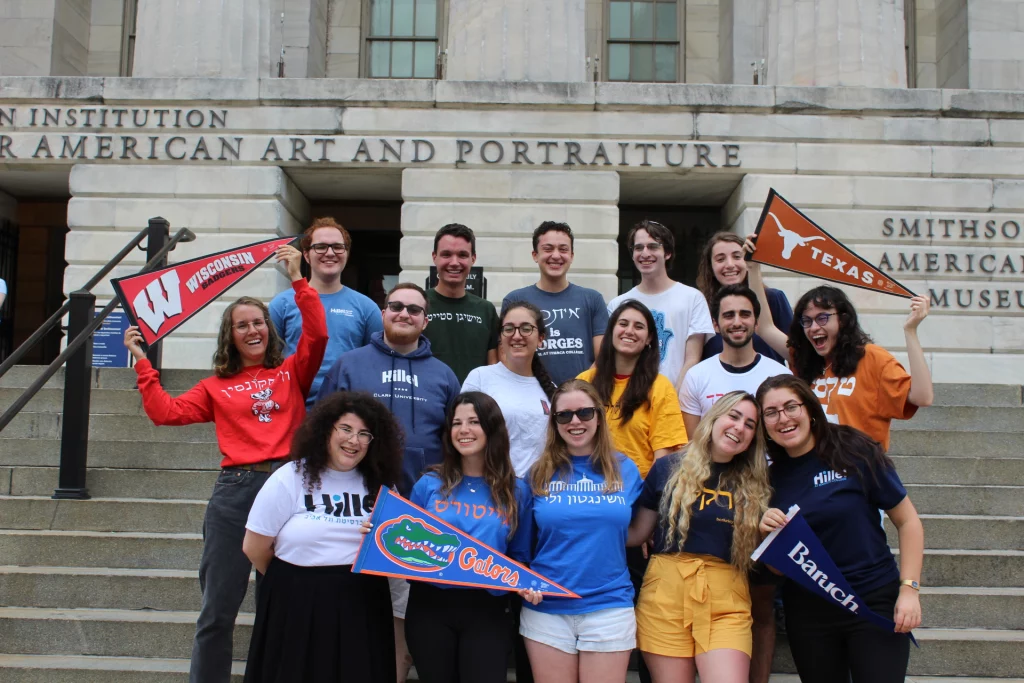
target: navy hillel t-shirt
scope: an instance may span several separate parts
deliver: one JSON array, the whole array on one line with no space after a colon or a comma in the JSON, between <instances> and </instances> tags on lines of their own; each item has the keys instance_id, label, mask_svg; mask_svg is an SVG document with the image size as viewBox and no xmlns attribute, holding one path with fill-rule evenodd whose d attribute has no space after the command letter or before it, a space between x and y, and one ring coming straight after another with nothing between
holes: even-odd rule
<instances>
[{"instance_id":1,"label":"navy hillel t-shirt","mask_svg":"<svg viewBox=\"0 0 1024 683\"><path fill-rule=\"evenodd\" d=\"M730 562L734 523L734 509L732 492L718 487L721 476L730 469L730 463L712 463L711 474L702 491L692 506L689 528L682 551L693 554L711 555L726 562ZM645 480L638 504L649 509L658 511L666 485L677 469L683 457L683 453L673 453L655 461ZM680 551L675 542L671 549L664 546L669 527L660 519L655 531L655 553L675 553Z\"/></svg>"},{"instance_id":2,"label":"navy hillel t-shirt","mask_svg":"<svg viewBox=\"0 0 1024 683\"><path fill-rule=\"evenodd\" d=\"M837 473L827 466L813 450L798 458L784 457L774 461L770 469L771 484L774 490L770 506L786 511L794 504L799 505L802 514L852 588L862 594L899 580L899 571L879 521L879 509L889 510L895 507L908 495L897 473L892 468L878 469L877 482L865 464L860 469L860 477L855 472Z\"/></svg>"}]
</instances>

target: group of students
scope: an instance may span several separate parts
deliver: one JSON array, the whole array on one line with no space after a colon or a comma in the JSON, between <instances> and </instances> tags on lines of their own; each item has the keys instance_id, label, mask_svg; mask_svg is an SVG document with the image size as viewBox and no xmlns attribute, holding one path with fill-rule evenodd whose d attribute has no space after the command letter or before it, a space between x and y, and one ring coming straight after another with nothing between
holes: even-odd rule
<instances>
[{"instance_id":1,"label":"group of students","mask_svg":"<svg viewBox=\"0 0 1024 683\"><path fill-rule=\"evenodd\" d=\"M145 411L157 425L215 422L222 467L207 508L199 576L203 597L193 648L190 681L204 683L229 680L234 621L256 566L257 610L245 681L404 681L412 661L423 681L504 681L510 652L516 651L517 680L623 682L631 651L639 647L643 681L767 682L775 637L773 607L778 578L749 559L762 537L785 523L784 510L796 502L846 578L874 611L894 615L897 633L887 633L787 584L781 590L789 642L802 682L903 681L909 653L905 632L920 624L919 583L924 531L886 452L891 419L906 419L931 402L932 386L916 329L928 312L928 300L915 297L905 327L910 373L866 335L846 294L826 285L805 293L792 311L783 292L764 287L757 265L743 259L757 244L728 233L714 234L702 252L697 290L668 277L675 248L671 230L651 220L638 223L626 238L642 282L607 305L598 292L568 282L575 242L569 225L545 221L533 233L533 255L541 273L537 284L509 293L500 310L465 290L476 257L475 236L465 225L447 224L434 237L435 289L402 282L388 292L382 310L340 282L351 248L350 234L332 218L320 218L305 231L299 249L283 246L276 253L293 285L267 305L246 296L224 311L211 376L175 399L165 392L143 353L137 327L126 331ZM577 594L573 599L462 588L351 573L351 567L381 484L394 487L413 502ZM899 568L887 545L878 510L884 510L899 531ZM453 501L487 506L483 518L460 516ZM303 258L311 268L309 282L300 273Z\"/></svg>"}]
</instances>

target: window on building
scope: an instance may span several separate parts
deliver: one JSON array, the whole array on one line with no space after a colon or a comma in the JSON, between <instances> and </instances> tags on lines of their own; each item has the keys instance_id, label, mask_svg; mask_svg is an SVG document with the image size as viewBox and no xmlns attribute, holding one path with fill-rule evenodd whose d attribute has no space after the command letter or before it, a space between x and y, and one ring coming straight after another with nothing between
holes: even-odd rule
<instances>
[{"instance_id":1,"label":"window on building","mask_svg":"<svg viewBox=\"0 0 1024 683\"><path fill-rule=\"evenodd\" d=\"M680 50L678 21L679 4L674 0L610 0L608 4L607 27L607 80L614 81L658 82L677 82Z\"/></svg>"},{"instance_id":2,"label":"window on building","mask_svg":"<svg viewBox=\"0 0 1024 683\"><path fill-rule=\"evenodd\" d=\"M134 54L136 39L136 29L138 10L138 0L124 0L123 9L122 38L120 72L121 76L131 76L133 72Z\"/></svg>"},{"instance_id":3,"label":"window on building","mask_svg":"<svg viewBox=\"0 0 1024 683\"><path fill-rule=\"evenodd\" d=\"M441 0L369 0L369 32L367 38L368 76L372 78L437 78L438 25Z\"/></svg>"}]
</instances>

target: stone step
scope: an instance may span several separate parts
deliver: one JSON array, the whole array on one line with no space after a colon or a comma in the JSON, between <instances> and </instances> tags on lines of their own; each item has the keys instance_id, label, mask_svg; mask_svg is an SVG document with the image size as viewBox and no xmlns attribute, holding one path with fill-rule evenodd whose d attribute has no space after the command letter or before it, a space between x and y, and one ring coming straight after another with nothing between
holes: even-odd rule
<instances>
[{"instance_id":1,"label":"stone step","mask_svg":"<svg viewBox=\"0 0 1024 683\"><path fill-rule=\"evenodd\" d=\"M926 549L923 565L921 582L924 586L975 587L981 586L1014 588L1024 586L1024 551L1014 550Z\"/></svg>"},{"instance_id":2,"label":"stone step","mask_svg":"<svg viewBox=\"0 0 1024 683\"><path fill-rule=\"evenodd\" d=\"M1024 486L973 486L922 484L908 484L906 488L909 497L920 513L935 514L986 515L1003 516L1024 516Z\"/></svg>"},{"instance_id":3,"label":"stone step","mask_svg":"<svg viewBox=\"0 0 1024 683\"><path fill-rule=\"evenodd\" d=\"M981 677L992 677L1002 679L1021 676L1024 670L1021 664L1021 648L1024 644L1024 631L1015 630L959 629L939 629L919 628L913 632L921 648L910 647L911 653L907 681L916 680L918 676L942 676L960 683L977 680ZM777 640L773 671L794 674L795 670L785 636L780 636ZM972 677L965 679L948 677Z\"/></svg>"},{"instance_id":4,"label":"stone step","mask_svg":"<svg viewBox=\"0 0 1024 683\"><path fill-rule=\"evenodd\" d=\"M1013 407L940 406L933 406L919 410L911 420L893 420L892 431L915 430L953 431L968 433L974 431L1005 432L1020 432L1024 419L1024 408L1019 406Z\"/></svg>"},{"instance_id":5,"label":"stone step","mask_svg":"<svg viewBox=\"0 0 1024 683\"><path fill-rule=\"evenodd\" d=\"M954 587L926 587L922 587L921 596L923 623L924 627L1024 630L1024 588Z\"/></svg>"},{"instance_id":6,"label":"stone step","mask_svg":"<svg viewBox=\"0 0 1024 683\"><path fill-rule=\"evenodd\" d=\"M92 388L97 389L114 389L135 390L137 376L134 369L122 368L92 368ZM202 379L212 375L212 369L171 369L161 372L161 384L169 391L183 391L189 389ZM16 366L0 377L0 388L26 388L31 385L43 370L43 366L27 366ZM64 369L62 368L44 385L44 389L64 389Z\"/></svg>"},{"instance_id":7,"label":"stone step","mask_svg":"<svg viewBox=\"0 0 1024 683\"><path fill-rule=\"evenodd\" d=\"M187 683L190 662L186 659L165 659L134 657L118 657L0 654L0 678L6 683ZM245 669L245 662L233 662L231 683L242 683Z\"/></svg>"},{"instance_id":8,"label":"stone step","mask_svg":"<svg viewBox=\"0 0 1024 683\"><path fill-rule=\"evenodd\" d=\"M216 442L213 423L178 426L156 426L144 415L120 415L102 414L90 416L89 433L90 440L129 440L139 442ZM55 413L23 412L15 416L3 431L3 438L24 438L57 439L61 438L61 428L60 415Z\"/></svg>"},{"instance_id":9,"label":"stone step","mask_svg":"<svg viewBox=\"0 0 1024 683\"><path fill-rule=\"evenodd\" d=\"M164 612L147 610L15 608L0 608L0 642L5 650L20 654L127 657L186 658L190 657L198 612L189 611ZM238 616L234 630L233 655L235 659L246 659L254 615L243 613Z\"/></svg>"},{"instance_id":10,"label":"stone step","mask_svg":"<svg viewBox=\"0 0 1024 683\"><path fill-rule=\"evenodd\" d=\"M86 484L91 496L106 498L138 498L186 500L208 500L212 492L218 473L212 470L171 470L109 469L92 467L87 471ZM16 496L50 496L58 484L58 468L14 467L11 476L10 494Z\"/></svg>"},{"instance_id":11,"label":"stone step","mask_svg":"<svg viewBox=\"0 0 1024 683\"><path fill-rule=\"evenodd\" d=\"M128 390L92 389L90 399L90 414L110 414L143 415L141 396L137 390ZM39 391L22 410L26 412L47 413L61 413L63 409L64 394L63 389L45 388ZM23 390L19 388L0 388L0 414L19 398Z\"/></svg>"},{"instance_id":12,"label":"stone step","mask_svg":"<svg viewBox=\"0 0 1024 683\"><path fill-rule=\"evenodd\" d=\"M47 496L0 496L0 529L79 531L174 533L201 533L207 501L199 500L178 500L93 498L89 500L54 500Z\"/></svg>"},{"instance_id":13,"label":"stone step","mask_svg":"<svg viewBox=\"0 0 1024 683\"><path fill-rule=\"evenodd\" d=\"M0 605L9 606L52 608L100 608L134 610L183 611L198 611L202 605L197 570L124 569L75 567L22 567L0 566ZM255 577L253 573L241 611L254 613Z\"/></svg>"},{"instance_id":14,"label":"stone step","mask_svg":"<svg viewBox=\"0 0 1024 683\"><path fill-rule=\"evenodd\" d=\"M893 425L901 425L900 429L892 430L889 455L915 455L963 457L967 455L982 458L1017 458L1024 457L1024 430L1016 432L978 431L953 432L924 429L919 429L913 420L908 421L894 421Z\"/></svg>"},{"instance_id":15,"label":"stone step","mask_svg":"<svg viewBox=\"0 0 1024 683\"><path fill-rule=\"evenodd\" d=\"M952 484L975 485L1003 485L1024 486L1024 458L966 457L953 457L918 455L891 455L898 473L905 484Z\"/></svg>"},{"instance_id":16,"label":"stone step","mask_svg":"<svg viewBox=\"0 0 1024 683\"><path fill-rule=\"evenodd\" d=\"M4 564L31 567L100 567L197 570L202 548L202 534L117 533L103 532L30 530L0 530L0 556Z\"/></svg>"},{"instance_id":17,"label":"stone step","mask_svg":"<svg viewBox=\"0 0 1024 683\"><path fill-rule=\"evenodd\" d=\"M934 397L933 406L955 406L1016 407L1024 405L1024 388L1020 385L959 384L944 384L936 383L934 387Z\"/></svg>"},{"instance_id":18,"label":"stone step","mask_svg":"<svg viewBox=\"0 0 1024 683\"><path fill-rule=\"evenodd\" d=\"M1005 549L1009 550L1024 548L1024 517L972 515L947 515L921 514L925 535L925 547L933 549ZM898 535L891 521L886 518L885 525L890 546L898 546Z\"/></svg>"},{"instance_id":19,"label":"stone step","mask_svg":"<svg viewBox=\"0 0 1024 683\"><path fill-rule=\"evenodd\" d=\"M88 467L93 468L153 469L174 470L218 469L221 458L217 444L213 441L205 443L173 442L139 442L125 439L109 440L90 439L88 451ZM60 439L0 438L0 467L25 466L57 467L59 463Z\"/></svg>"}]
</instances>

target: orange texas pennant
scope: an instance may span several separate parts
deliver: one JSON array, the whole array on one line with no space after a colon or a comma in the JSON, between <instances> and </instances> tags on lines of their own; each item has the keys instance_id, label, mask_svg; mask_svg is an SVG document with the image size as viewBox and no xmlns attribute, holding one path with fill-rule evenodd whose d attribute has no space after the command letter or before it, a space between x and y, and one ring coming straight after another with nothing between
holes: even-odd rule
<instances>
[{"instance_id":1,"label":"orange texas pennant","mask_svg":"<svg viewBox=\"0 0 1024 683\"><path fill-rule=\"evenodd\" d=\"M830 235L771 189L756 229L756 253L745 256L749 260L834 282L910 299L915 294L861 258Z\"/></svg>"}]
</instances>

